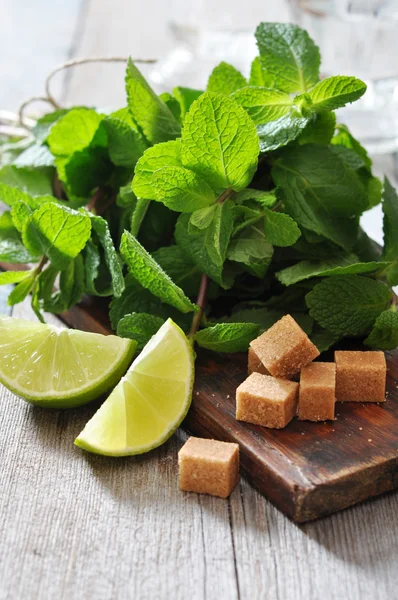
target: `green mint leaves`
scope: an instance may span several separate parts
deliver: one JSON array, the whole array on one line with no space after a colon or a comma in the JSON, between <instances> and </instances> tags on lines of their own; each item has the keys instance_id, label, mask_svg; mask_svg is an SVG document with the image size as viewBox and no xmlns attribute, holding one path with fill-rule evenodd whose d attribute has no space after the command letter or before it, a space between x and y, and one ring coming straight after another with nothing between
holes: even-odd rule
<instances>
[{"instance_id":1,"label":"green mint leaves","mask_svg":"<svg viewBox=\"0 0 398 600\"><path fill-rule=\"evenodd\" d=\"M157 199L163 202L169 208L181 212L192 212L208 206L214 203L216 199L215 195L211 187L195 173L191 170L176 166L170 166L156 170L152 178L152 183Z\"/></svg>"},{"instance_id":2,"label":"green mint leaves","mask_svg":"<svg viewBox=\"0 0 398 600\"><path fill-rule=\"evenodd\" d=\"M383 207L384 219L383 223L384 235L384 241L383 260L391 261L391 265L386 271L386 275L388 282L392 285L398 285L398 198L397 194L391 185L387 177L384 182Z\"/></svg>"},{"instance_id":3,"label":"green mint leaves","mask_svg":"<svg viewBox=\"0 0 398 600\"><path fill-rule=\"evenodd\" d=\"M243 108L233 99L219 94L205 93L191 106L190 110L186 116L182 133L182 143L181 156L184 166L191 169L197 174L202 177L216 190L222 190L230 188L236 192L248 186L256 170L259 151L259 144L256 130L253 122Z\"/></svg>"},{"instance_id":4,"label":"green mint leaves","mask_svg":"<svg viewBox=\"0 0 398 600\"><path fill-rule=\"evenodd\" d=\"M243 351L247 351L249 344L259 333L259 326L253 323L221 323L208 327L200 331L196 334L195 339L198 345L204 348L218 352L228 352L230 353Z\"/></svg>"},{"instance_id":5,"label":"green mint leaves","mask_svg":"<svg viewBox=\"0 0 398 600\"><path fill-rule=\"evenodd\" d=\"M359 99L366 92L366 84L360 80L349 76L337 76L324 79L315 85L308 94L312 101L313 109L317 110L335 110L344 106L349 103Z\"/></svg>"},{"instance_id":6,"label":"green mint leaves","mask_svg":"<svg viewBox=\"0 0 398 600\"><path fill-rule=\"evenodd\" d=\"M286 92L306 92L317 83L319 79L320 57L319 50L306 32L295 25L278 23L262 23L257 27L255 35L259 49L262 68L274 78L275 87Z\"/></svg>"},{"instance_id":7,"label":"green mint leaves","mask_svg":"<svg viewBox=\"0 0 398 600\"><path fill-rule=\"evenodd\" d=\"M155 94L146 81L131 59L129 59L126 75L126 87L128 102L128 107L132 117L142 131L149 144L154 144L175 139L180 135L180 126L176 118L164 102Z\"/></svg>"},{"instance_id":8,"label":"green mint leaves","mask_svg":"<svg viewBox=\"0 0 398 600\"><path fill-rule=\"evenodd\" d=\"M131 338L137 342L137 351L141 351L149 340L158 330L164 324L164 319L160 317L146 313L133 313L125 316L119 321L117 328L117 334L122 337Z\"/></svg>"},{"instance_id":9,"label":"green mint leaves","mask_svg":"<svg viewBox=\"0 0 398 600\"><path fill-rule=\"evenodd\" d=\"M383 184L372 172L372 162L366 151L345 126L337 123L334 111L362 97L367 85L353 76L333 76L320 80L320 52L306 32L292 24L261 23L255 31L259 54L252 62L250 73L241 73L232 65L222 62L210 72L206 92L181 86L157 95L131 60L126 64L126 104L108 115L84 106L55 111L39 119L28 138L0 144L0 200L11 208L0 216L0 262L37 264L23 274L15 268L0 276L0 282L14 285L9 301L12 305L31 294L33 308L40 320L42 311L60 313L75 305L84 295L109 297L111 326L120 335L135 338L141 349L168 316L174 319L198 346L215 351L246 351L250 340L290 312L322 351L347 336L361 337L370 346L388 350L398 344L396 301L390 286L398 285L398 196L387 179ZM359 226L362 213L381 202L384 214L384 247L381 251Z\"/></svg>"},{"instance_id":10,"label":"green mint leaves","mask_svg":"<svg viewBox=\"0 0 398 600\"><path fill-rule=\"evenodd\" d=\"M236 68L227 63L223 62L215 67L210 75L207 86L207 91L212 92L229 95L247 85L246 79L244 77Z\"/></svg>"},{"instance_id":11,"label":"green mint leaves","mask_svg":"<svg viewBox=\"0 0 398 600\"><path fill-rule=\"evenodd\" d=\"M395 349L398 345L398 313L394 310L389 309L383 312L377 317L372 330L364 342L366 345L384 350L390 350Z\"/></svg>"},{"instance_id":12,"label":"green mint leaves","mask_svg":"<svg viewBox=\"0 0 398 600\"><path fill-rule=\"evenodd\" d=\"M173 306L183 313L194 311L196 307L186 296L182 290L176 285L153 258L129 232L125 231L123 234L120 249L122 256L128 267L130 273L148 290L163 301Z\"/></svg>"},{"instance_id":13,"label":"green mint leaves","mask_svg":"<svg viewBox=\"0 0 398 600\"><path fill-rule=\"evenodd\" d=\"M388 308L392 298L392 292L386 284L369 278L357 275L348 275L328 278L317 284L305 298L309 309L310 316L316 320L321 326L339 336L358 336L366 334L370 329L381 312Z\"/></svg>"},{"instance_id":14,"label":"green mint leaves","mask_svg":"<svg viewBox=\"0 0 398 600\"><path fill-rule=\"evenodd\" d=\"M46 203L32 214L28 223L26 233L27 238L31 247L37 251L47 256L55 267L61 270L65 269L68 265L70 260L76 257L84 247L91 234L91 222L89 216L83 212L79 212L51 203Z\"/></svg>"}]
</instances>

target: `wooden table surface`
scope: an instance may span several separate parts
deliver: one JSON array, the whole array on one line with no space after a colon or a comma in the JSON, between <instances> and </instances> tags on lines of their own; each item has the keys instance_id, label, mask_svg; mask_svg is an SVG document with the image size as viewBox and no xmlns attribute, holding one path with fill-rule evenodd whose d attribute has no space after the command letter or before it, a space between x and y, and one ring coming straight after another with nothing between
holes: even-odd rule
<instances>
[{"instance_id":1,"label":"wooden table surface","mask_svg":"<svg viewBox=\"0 0 398 600\"><path fill-rule=\"evenodd\" d=\"M285 600L398 599L398 494L393 493L322 520L301 526L294 525L242 479L228 500L180 493L177 488L177 453L186 435L181 431L161 448L141 457L117 459L89 456L73 446L73 441L95 409L94 405L64 412L43 410L29 405L0 386L0 600L87 600L250 599ZM173 45L165 29L168 2L129 0L34 0L2 0L0 27L0 108L14 109L27 96L41 92L45 74L55 64L73 56L113 54L140 56L161 55ZM110 104L123 93L121 70L105 67L100 76L91 70L82 70L60 80L56 92L65 100ZM27 304L15 307L13 316L33 318ZM8 290L3 287L0 296L0 313L10 312L5 301ZM272 18L280 19L281 3L269 3Z\"/></svg>"}]
</instances>

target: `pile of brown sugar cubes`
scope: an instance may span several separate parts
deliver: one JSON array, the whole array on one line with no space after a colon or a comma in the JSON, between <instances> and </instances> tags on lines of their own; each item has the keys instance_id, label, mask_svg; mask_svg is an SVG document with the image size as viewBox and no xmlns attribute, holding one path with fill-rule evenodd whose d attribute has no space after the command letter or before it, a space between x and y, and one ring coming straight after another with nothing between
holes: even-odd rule
<instances>
[{"instance_id":1,"label":"pile of brown sugar cubes","mask_svg":"<svg viewBox=\"0 0 398 600\"><path fill-rule=\"evenodd\" d=\"M377 351L335 351L335 363L311 362L321 354L298 324L290 315L286 315L250 344L248 359L249 376L236 390L236 419L272 428L283 428L297 415L300 420L318 421L333 420L335 416L335 401L380 402L385 401L386 365L384 353ZM300 374L300 382L291 381Z\"/></svg>"},{"instance_id":2,"label":"pile of brown sugar cubes","mask_svg":"<svg viewBox=\"0 0 398 600\"><path fill-rule=\"evenodd\" d=\"M377 351L335 351L335 363L311 362L321 354L302 329L290 315L286 315L260 336L251 342L248 357L249 377L236 389L236 419L270 428L283 428L297 415L299 420L320 421L333 420L335 416L335 401L380 402L385 401L386 365L384 353ZM190 437L179 453L180 481L181 490L227 497L236 485L239 474L239 448L237 444ZM292 381L300 375L300 382Z\"/></svg>"}]
</instances>

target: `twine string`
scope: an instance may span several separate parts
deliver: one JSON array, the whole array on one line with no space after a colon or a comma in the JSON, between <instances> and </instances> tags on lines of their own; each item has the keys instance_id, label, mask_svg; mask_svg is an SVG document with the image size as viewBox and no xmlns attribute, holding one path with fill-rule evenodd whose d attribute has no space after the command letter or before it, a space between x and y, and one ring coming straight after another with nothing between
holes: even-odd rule
<instances>
[{"instance_id":1,"label":"twine string","mask_svg":"<svg viewBox=\"0 0 398 600\"><path fill-rule=\"evenodd\" d=\"M44 102L52 106L55 110L64 108L54 96L51 90L51 85L54 78L58 73L70 68L85 64L96 63L127 63L128 57L111 56L113 57L91 57L71 59L55 67L48 75L45 80L45 95L41 96L32 96L23 102L16 113L8 111L0 111L0 133L9 137L27 137L36 120L25 116L26 109L32 104L38 102ZM133 60L134 63L147 64L154 64L158 60L154 58L147 59L139 58Z\"/></svg>"}]
</instances>

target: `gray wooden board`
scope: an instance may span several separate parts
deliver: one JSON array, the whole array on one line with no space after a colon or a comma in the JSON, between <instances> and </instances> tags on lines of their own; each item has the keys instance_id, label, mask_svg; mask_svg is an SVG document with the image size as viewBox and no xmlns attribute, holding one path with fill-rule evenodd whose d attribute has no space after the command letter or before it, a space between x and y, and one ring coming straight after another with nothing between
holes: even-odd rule
<instances>
[{"instance_id":1,"label":"gray wooden board","mask_svg":"<svg viewBox=\"0 0 398 600\"><path fill-rule=\"evenodd\" d=\"M73 446L73 440L96 408L95 404L74 411L48 411L31 406L0 387L0 600L158 600L176 599L322 600L393 600L398 598L397 553L398 547L398 494L390 494L319 521L301 526L292 524L243 479L228 500L180 493L177 487L177 453L186 435L180 431L167 444L145 456L116 460L88 455ZM169 42L162 29L168 17L169 3L99 0L66 2L43 0L24 15L24 1L1 0L9 15L18 6L23 32L45 31L50 36L69 27L70 34L48 38L48 55L35 60L32 40L17 48L13 69L21 75L29 62L31 81L42 81L43 71L69 54L129 53L144 56L154 47L157 54L166 50ZM69 100L93 92L91 81L76 73L67 80ZM7 64L0 64L1 87L14 81ZM27 303L13 310L14 317L34 318ZM95 98L107 93L108 78L95 85ZM0 287L0 312L6 312L5 289ZM21 95L3 97L7 108ZM76 30L76 8L82 15ZM279 3L272 3L274 19ZM42 24L47 5L54 10L45 13L46 23Z\"/></svg>"}]
</instances>

